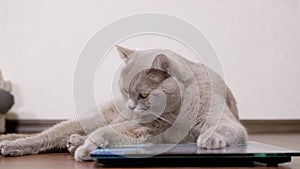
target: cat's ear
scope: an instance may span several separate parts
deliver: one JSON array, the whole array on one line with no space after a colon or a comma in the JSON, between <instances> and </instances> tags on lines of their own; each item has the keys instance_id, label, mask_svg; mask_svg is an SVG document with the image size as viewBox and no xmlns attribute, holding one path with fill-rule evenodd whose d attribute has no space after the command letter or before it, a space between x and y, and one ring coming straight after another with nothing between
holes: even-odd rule
<instances>
[{"instance_id":1,"label":"cat's ear","mask_svg":"<svg viewBox=\"0 0 300 169\"><path fill-rule=\"evenodd\" d=\"M129 58L129 54L130 55L136 51L131 49L130 49L117 45L116 44L116 49L117 49L121 58L126 62L127 62Z\"/></svg>"},{"instance_id":2,"label":"cat's ear","mask_svg":"<svg viewBox=\"0 0 300 169\"><path fill-rule=\"evenodd\" d=\"M165 72L170 73L170 66L171 68L170 62L166 55L162 54L158 54L155 58L152 64L152 68L159 69L165 71Z\"/></svg>"}]
</instances>

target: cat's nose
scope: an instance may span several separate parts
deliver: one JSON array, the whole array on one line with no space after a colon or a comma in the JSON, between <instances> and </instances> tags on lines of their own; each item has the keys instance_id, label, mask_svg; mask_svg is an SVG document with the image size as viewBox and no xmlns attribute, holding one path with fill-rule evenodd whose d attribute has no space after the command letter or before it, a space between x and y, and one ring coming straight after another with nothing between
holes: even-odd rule
<instances>
[{"instance_id":1,"label":"cat's nose","mask_svg":"<svg viewBox=\"0 0 300 169\"><path fill-rule=\"evenodd\" d=\"M126 103L126 104L128 108L128 109L133 110L137 107L136 106L135 102L131 99L129 99Z\"/></svg>"},{"instance_id":2,"label":"cat's nose","mask_svg":"<svg viewBox=\"0 0 300 169\"><path fill-rule=\"evenodd\" d=\"M129 105L128 107L132 110L133 110L137 107L135 106Z\"/></svg>"}]
</instances>

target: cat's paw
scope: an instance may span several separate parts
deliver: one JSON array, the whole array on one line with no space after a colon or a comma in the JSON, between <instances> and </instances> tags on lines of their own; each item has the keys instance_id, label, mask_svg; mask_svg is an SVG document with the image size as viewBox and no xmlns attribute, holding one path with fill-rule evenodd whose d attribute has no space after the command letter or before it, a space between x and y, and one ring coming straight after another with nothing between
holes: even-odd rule
<instances>
[{"instance_id":1,"label":"cat's paw","mask_svg":"<svg viewBox=\"0 0 300 169\"><path fill-rule=\"evenodd\" d=\"M90 161L94 159L90 156L91 151L95 150L98 147L106 147L108 143L107 141L106 141L102 138L97 138L97 144L92 140L91 139L87 139L84 144L80 146L76 149L74 157L76 161Z\"/></svg>"},{"instance_id":2,"label":"cat's paw","mask_svg":"<svg viewBox=\"0 0 300 169\"><path fill-rule=\"evenodd\" d=\"M207 139L202 138L204 137L199 136L197 141L197 145L202 148L209 149L221 149L226 147L226 141L224 137L224 136L221 135L217 133L215 133Z\"/></svg>"},{"instance_id":3,"label":"cat's paw","mask_svg":"<svg viewBox=\"0 0 300 169\"><path fill-rule=\"evenodd\" d=\"M84 145L80 146L76 149L74 156L75 160L78 161L91 161L93 160L91 156L90 157L90 152L95 148L90 148Z\"/></svg>"},{"instance_id":4,"label":"cat's paw","mask_svg":"<svg viewBox=\"0 0 300 169\"><path fill-rule=\"evenodd\" d=\"M67 145L66 145L69 152L73 155L75 154L76 149L80 146L84 144L85 138L85 137L78 134L73 134L73 136L72 134L67 142Z\"/></svg>"},{"instance_id":5,"label":"cat's paw","mask_svg":"<svg viewBox=\"0 0 300 169\"><path fill-rule=\"evenodd\" d=\"M18 149L18 145L15 142L11 141L4 141L0 142L0 155L3 156L19 156L24 155L24 152L22 150Z\"/></svg>"}]
</instances>

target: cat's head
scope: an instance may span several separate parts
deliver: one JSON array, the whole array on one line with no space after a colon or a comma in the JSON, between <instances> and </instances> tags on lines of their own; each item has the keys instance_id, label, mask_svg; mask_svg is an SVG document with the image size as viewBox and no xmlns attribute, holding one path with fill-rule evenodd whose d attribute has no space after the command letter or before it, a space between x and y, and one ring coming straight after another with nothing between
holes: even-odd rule
<instances>
[{"instance_id":1,"label":"cat's head","mask_svg":"<svg viewBox=\"0 0 300 169\"><path fill-rule=\"evenodd\" d=\"M119 52L121 57L126 63L125 67L122 69L121 74L119 81L120 90L123 97L125 101L127 108L136 114L142 116L149 115L149 113L153 113L174 112L179 108L181 99L179 87L176 80L169 73L172 66L168 58L163 51L159 50L132 50L117 46ZM157 112L162 111L164 112Z\"/></svg>"}]
</instances>

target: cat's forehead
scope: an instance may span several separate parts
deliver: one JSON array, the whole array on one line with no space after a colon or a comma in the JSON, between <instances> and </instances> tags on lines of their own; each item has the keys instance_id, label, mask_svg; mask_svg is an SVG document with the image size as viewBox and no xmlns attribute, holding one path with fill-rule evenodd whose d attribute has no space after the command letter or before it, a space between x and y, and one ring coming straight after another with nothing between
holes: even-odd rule
<instances>
[{"instance_id":1,"label":"cat's forehead","mask_svg":"<svg viewBox=\"0 0 300 169\"><path fill-rule=\"evenodd\" d=\"M155 58L158 54L167 54L169 55L170 50L160 49L150 49L148 50L138 50L130 56L122 71L128 75L135 74L147 69L151 68L151 66Z\"/></svg>"},{"instance_id":2,"label":"cat's forehead","mask_svg":"<svg viewBox=\"0 0 300 169\"><path fill-rule=\"evenodd\" d=\"M165 49L150 49L146 50L138 50L131 55L130 55L129 59L126 64L124 64L122 69L121 70L121 75L119 81L119 83L120 87L125 88L129 88L130 83L136 75L144 70L151 68L153 62L155 58L158 54L164 54L170 56L174 54L174 53L169 50Z\"/></svg>"},{"instance_id":3,"label":"cat's forehead","mask_svg":"<svg viewBox=\"0 0 300 169\"><path fill-rule=\"evenodd\" d=\"M153 52L145 51L138 51L131 55L130 58L127 63L123 65L123 67L121 71L121 76L119 80L119 84L125 88L128 88L130 83L135 76L140 72L141 72L146 69L150 68L155 56Z\"/></svg>"},{"instance_id":4,"label":"cat's forehead","mask_svg":"<svg viewBox=\"0 0 300 169\"><path fill-rule=\"evenodd\" d=\"M153 85L153 83L152 85L150 80L149 82L149 74L147 74L147 70L143 70L140 72L134 73L133 77L131 79L127 78L124 78L121 80L120 84L123 88L135 90L146 88ZM125 72L122 73L124 73L124 77L126 76ZM126 73L130 73L132 72L128 72Z\"/></svg>"},{"instance_id":5,"label":"cat's forehead","mask_svg":"<svg viewBox=\"0 0 300 169\"><path fill-rule=\"evenodd\" d=\"M136 84L145 85L151 85L153 84L153 80L152 79L154 75L148 72L152 69L147 69L145 70L144 70L140 72L137 74L136 75L132 80L131 82Z\"/></svg>"}]
</instances>

